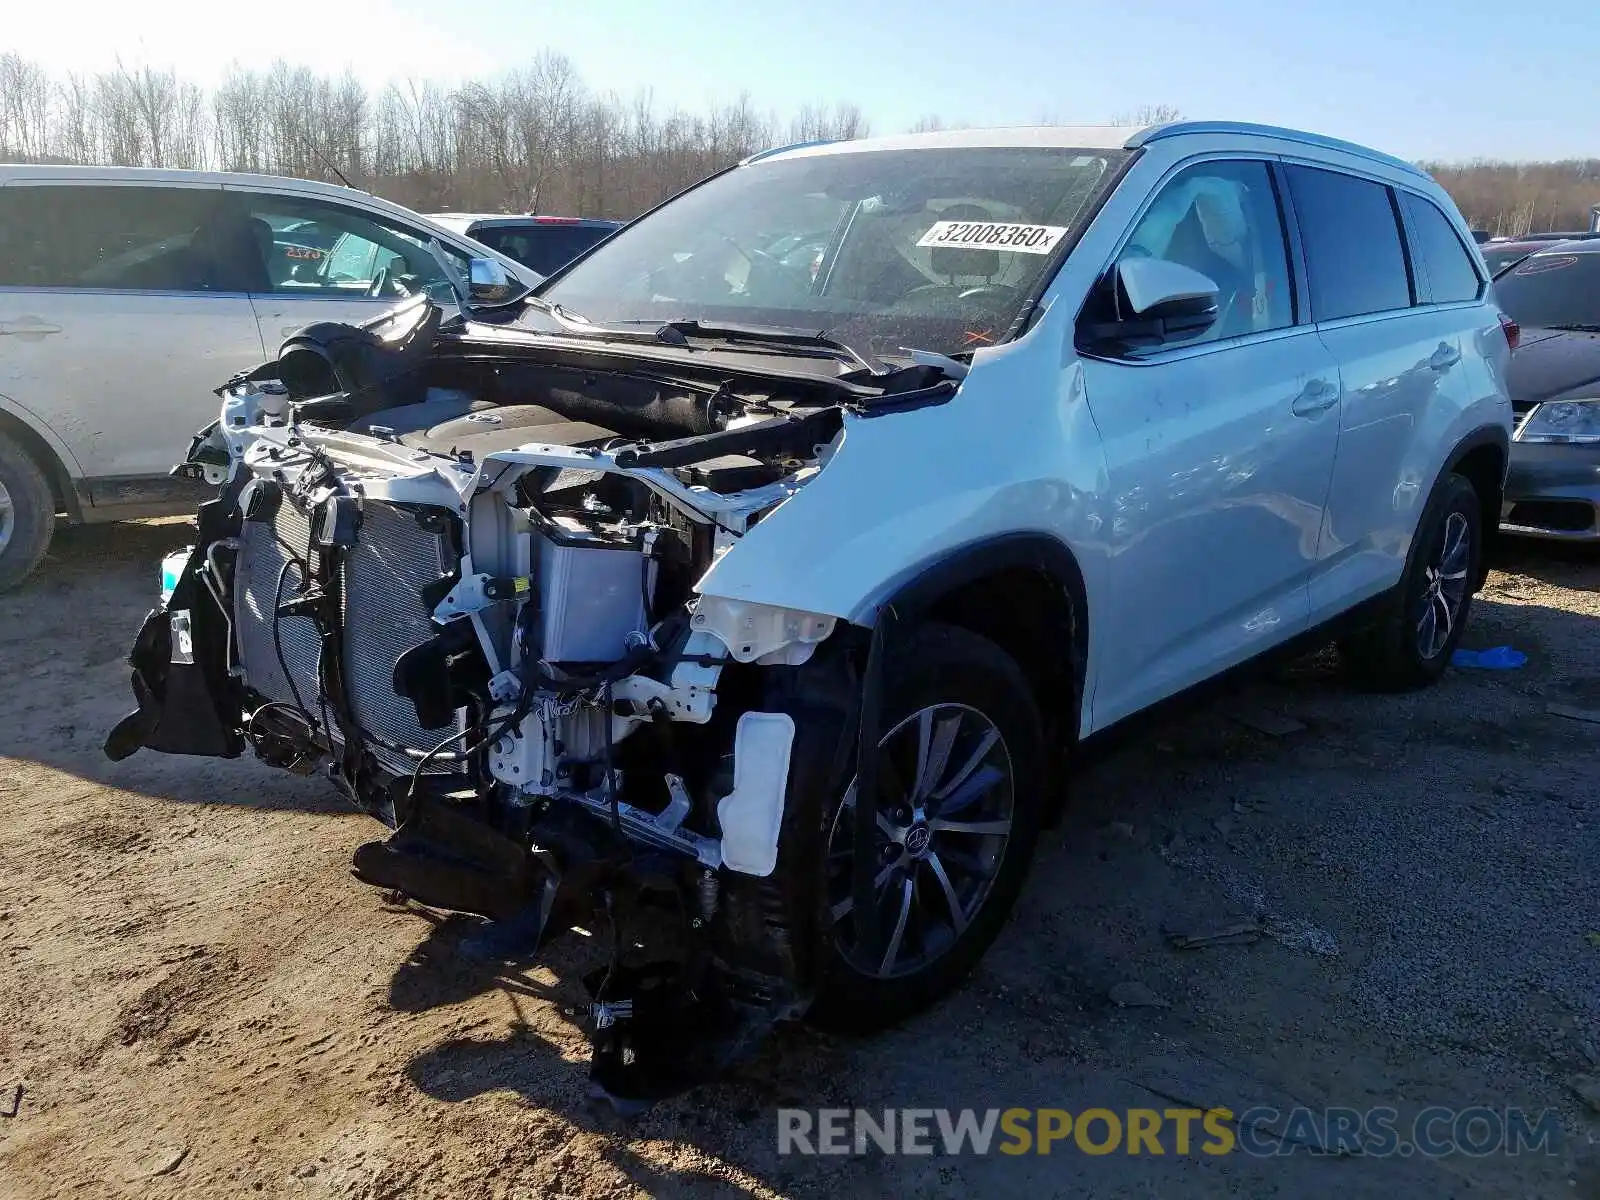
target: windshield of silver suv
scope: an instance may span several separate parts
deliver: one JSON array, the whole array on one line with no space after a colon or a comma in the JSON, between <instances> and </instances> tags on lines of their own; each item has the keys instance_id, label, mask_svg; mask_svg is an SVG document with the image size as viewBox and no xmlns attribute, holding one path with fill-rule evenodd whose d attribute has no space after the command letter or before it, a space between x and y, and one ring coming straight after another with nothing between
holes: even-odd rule
<instances>
[{"instance_id":1,"label":"windshield of silver suv","mask_svg":"<svg viewBox=\"0 0 1600 1200\"><path fill-rule=\"evenodd\" d=\"M718 176L630 226L539 291L542 298L597 325L647 325L665 321L732 322L806 331L890 357L905 347L956 354L1003 340L1055 260L1053 254L1086 218L1125 152L1046 147L935 148L826 152L759 162Z\"/></svg>"}]
</instances>

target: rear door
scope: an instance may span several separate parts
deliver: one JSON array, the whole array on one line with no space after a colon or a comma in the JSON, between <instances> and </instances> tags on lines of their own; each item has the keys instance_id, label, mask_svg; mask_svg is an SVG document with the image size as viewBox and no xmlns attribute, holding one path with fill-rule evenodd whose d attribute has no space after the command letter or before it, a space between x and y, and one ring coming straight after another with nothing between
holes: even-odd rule
<instances>
[{"instance_id":1,"label":"rear door","mask_svg":"<svg viewBox=\"0 0 1600 1200\"><path fill-rule=\"evenodd\" d=\"M1412 533L1433 482L1442 416L1466 408L1471 385L1462 342L1464 307L1474 307L1482 284L1470 260L1465 278L1440 251L1438 294L1455 300L1433 304L1429 274L1408 243L1401 193L1385 182L1319 166L1288 164L1285 171L1306 259L1313 317L1342 379L1338 449L1310 595L1312 622L1323 620L1392 586L1401 576Z\"/></svg>"},{"instance_id":2,"label":"rear door","mask_svg":"<svg viewBox=\"0 0 1600 1200\"><path fill-rule=\"evenodd\" d=\"M248 296L244 295L219 217L223 192L217 184L56 181L20 178L0 189L0 364L0 389L49 425L68 446L85 477L94 505L170 505L185 489L167 476L195 431L214 417L218 402L212 391L234 373L260 362L263 349Z\"/></svg>"},{"instance_id":3,"label":"rear door","mask_svg":"<svg viewBox=\"0 0 1600 1200\"><path fill-rule=\"evenodd\" d=\"M229 195L255 231L262 267L250 291L262 342L273 355L284 339L310 323L325 321L358 322L368 320L411 294L424 290L447 309L455 307L455 293L426 245L433 232L353 205L304 195L236 189L230 184ZM464 277L468 266L467 257L441 238L441 244Z\"/></svg>"}]
</instances>

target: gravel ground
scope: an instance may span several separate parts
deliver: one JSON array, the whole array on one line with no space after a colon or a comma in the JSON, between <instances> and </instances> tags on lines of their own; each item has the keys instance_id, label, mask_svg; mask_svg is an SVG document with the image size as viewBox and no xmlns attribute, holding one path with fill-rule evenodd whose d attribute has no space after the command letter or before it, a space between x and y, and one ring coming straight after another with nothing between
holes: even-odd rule
<instances>
[{"instance_id":1,"label":"gravel ground","mask_svg":"<svg viewBox=\"0 0 1600 1200\"><path fill-rule=\"evenodd\" d=\"M0 1193L6 1200L63 1196L905 1196L1600 1197L1600 1117L1576 1096L1574 1079L1600 1073L1600 818L1595 769L1600 726L1547 713L1548 703L1600 708L1600 557L1537 547L1514 548L1475 605L1468 645L1512 644L1530 656L1518 672L1455 671L1428 693L1375 699L1348 691L1324 654L1142 725L1087 763L1063 826L1046 837L1018 913L968 986L930 1013L889 1034L854 1042L786 1029L740 1071L625 1124L583 1105L585 1039L567 1014L588 949L576 940L537 968L489 971L454 952L472 922L385 903L348 877L349 852L376 830L321 786L257 766L141 754L113 767L98 752L105 730L129 705L122 655L152 597L156 562L184 530L149 523L66 532L39 578L0 607L0 945ZM1385 1158L1314 1156L1287 1140L1283 1157L1082 1155L795 1158L776 1154L777 1107L1167 1107L1176 1104L1394 1107L1406 1118L1427 1105L1552 1108L1563 1130L1555 1154ZM1166 935L1243 924L1256 940L1178 951Z\"/></svg>"}]
</instances>

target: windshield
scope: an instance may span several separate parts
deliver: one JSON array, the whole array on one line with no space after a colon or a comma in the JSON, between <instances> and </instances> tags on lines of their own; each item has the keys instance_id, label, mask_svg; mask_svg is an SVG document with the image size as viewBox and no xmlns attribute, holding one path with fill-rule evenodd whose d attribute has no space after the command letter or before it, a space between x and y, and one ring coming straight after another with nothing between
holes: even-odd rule
<instances>
[{"instance_id":1,"label":"windshield","mask_svg":"<svg viewBox=\"0 0 1600 1200\"><path fill-rule=\"evenodd\" d=\"M857 151L771 160L727 172L626 228L563 276L541 290L540 296L596 324L645 323L677 319L776 326L816 333L889 357L907 347L955 354L1002 340L1053 261L1052 253L1092 212L1092 204L1125 152L1022 147Z\"/></svg>"},{"instance_id":2,"label":"windshield","mask_svg":"<svg viewBox=\"0 0 1600 1200\"><path fill-rule=\"evenodd\" d=\"M1600 326L1600 252L1536 254L1494 280L1495 298L1507 314L1524 327Z\"/></svg>"}]
</instances>

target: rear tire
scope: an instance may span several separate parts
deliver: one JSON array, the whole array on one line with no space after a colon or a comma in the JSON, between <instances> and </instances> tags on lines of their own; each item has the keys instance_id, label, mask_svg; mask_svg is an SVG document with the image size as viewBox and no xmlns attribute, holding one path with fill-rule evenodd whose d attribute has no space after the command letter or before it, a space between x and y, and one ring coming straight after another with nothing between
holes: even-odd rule
<instances>
[{"instance_id":1,"label":"rear tire","mask_svg":"<svg viewBox=\"0 0 1600 1200\"><path fill-rule=\"evenodd\" d=\"M876 964L863 964L850 917L853 780L846 779L822 807L824 919L833 931L809 1019L823 1028L864 1033L896 1023L939 999L959 984L997 936L1016 902L1037 842L1047 786L1042 723L1026 678L1017 663L991 642L962 628L929 623L909 631L884 670L879 809L876 862L881 864L879 947Z\"/></svg>"},{"instance_id":2,"label":"rear tire","mask_svg":"<svg viewBox=\"0 0 1600 1200\"><path fill-rule=\"evenodd\" d=\"M1369 690L1387 692L1412 690L1435 682L1447 668L1464 630L1485 552L1480 499L1468 479L1453 473L1441 478L1429 499L1413 541L1405 573L1380 618L1339 642L1340 655L1351 680Z\"/></svg>"},{"instance_id":3,"label":"rear tire","mask_svg":"<svg viewBox=\"0 0 1600 1200\"><path fill-rule=\"evenodd\" d=\"M13 441L0 434L0 593L12 589L28 577L42 559L51 541L55 522L55 502L47 479L35 460Z\"/></svg>"}]
</instances>

